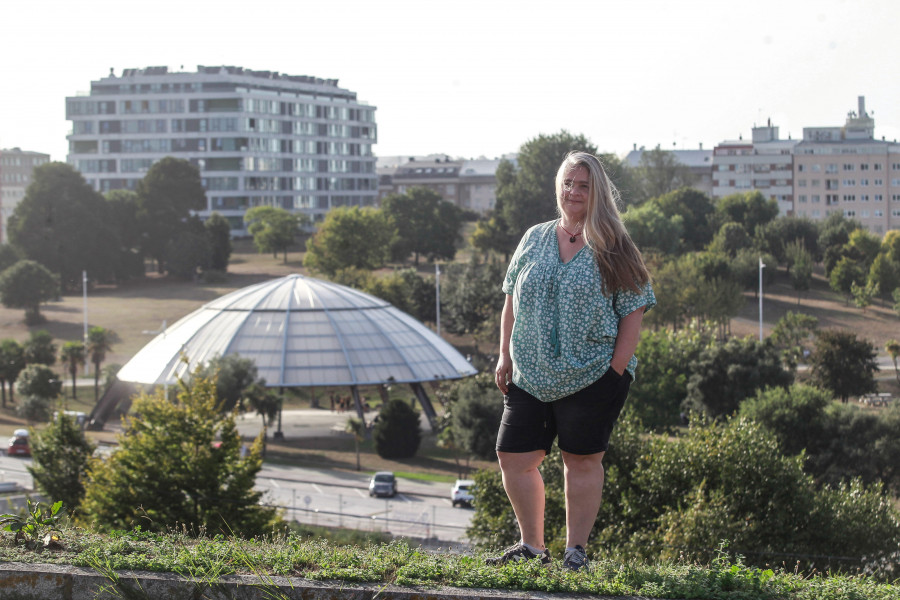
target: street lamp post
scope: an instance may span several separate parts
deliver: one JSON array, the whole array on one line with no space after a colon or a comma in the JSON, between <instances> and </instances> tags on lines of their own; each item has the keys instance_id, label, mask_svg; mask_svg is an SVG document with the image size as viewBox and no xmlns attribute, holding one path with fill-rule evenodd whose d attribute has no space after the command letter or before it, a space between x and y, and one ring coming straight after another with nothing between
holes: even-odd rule
<instances>
[{"instance_id":1,"label":"street lamp post","mask_svg":"<svg viewBox=\"0 0 900 600\"><path fill-rule=\"evenodd\" d=\"M762 256L759 259L759 331L759 341L763 342L763 270L766 265L762 261Z\"/></svg>"}]
</instances>

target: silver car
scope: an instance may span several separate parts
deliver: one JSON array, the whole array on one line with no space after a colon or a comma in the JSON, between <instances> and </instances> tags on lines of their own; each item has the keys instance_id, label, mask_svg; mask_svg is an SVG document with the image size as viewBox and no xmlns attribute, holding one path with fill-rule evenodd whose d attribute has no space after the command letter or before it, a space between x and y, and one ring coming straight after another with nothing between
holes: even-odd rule
<instances>
[{"instance_id":1,"label":"silver car","mask_svg":"<svg viewBox=\"0 0 900 600\"><path fill-rule=\"evenodd\" d=\"M396 495L397 491L397 483L394 473L389 471L382 471L374 473L369 483L369 496L381 496L392 497Z\"/></svg>"}]
</instances>

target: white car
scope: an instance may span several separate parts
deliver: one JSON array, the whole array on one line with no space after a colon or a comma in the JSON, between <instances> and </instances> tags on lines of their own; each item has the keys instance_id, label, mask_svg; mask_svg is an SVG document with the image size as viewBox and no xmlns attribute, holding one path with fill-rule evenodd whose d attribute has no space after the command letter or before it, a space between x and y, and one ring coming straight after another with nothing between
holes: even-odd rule
<instances>
[{"instance_id":1,"label":"white car","mask_svg":"<svg viewBox=\"0 0 900 600\"><path fill-rule=\"evenodd\" d=\"M473 493L475 485L474 480L462 479L455 482L451 492L451 499L453 507L462 506L471 506L474 499Z\"/></svg>"}]
</instances>

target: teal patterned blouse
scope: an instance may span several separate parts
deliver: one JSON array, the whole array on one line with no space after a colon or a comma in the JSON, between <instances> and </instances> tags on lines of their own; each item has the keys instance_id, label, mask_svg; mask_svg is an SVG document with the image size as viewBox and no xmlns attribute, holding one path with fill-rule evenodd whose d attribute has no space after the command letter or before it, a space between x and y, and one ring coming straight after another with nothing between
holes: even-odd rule
<instances>
[{"instance_id":1,"label":"teal patterned blouse","mask_svg":"<svg viewBox=\"0 0 900 600\"><path fill-rule=\"evenodd\" d=\"M560 259L556 231L558 220L535 225L525 233L511 260L502 288L504 293L513 295L514 322L510 344L510 352L513 363L513 383L544 402L554 401L578 391L598 380L608 370L612 358L620 319L643 306L647 311L657 303L649 282L638 293L628 290L619 290L607 296L602 293L601 275L593 253L586 245L566 264ZM627 366L628 372L633 376L638 360L633 355Z\"/></svg>"}]
</instances>

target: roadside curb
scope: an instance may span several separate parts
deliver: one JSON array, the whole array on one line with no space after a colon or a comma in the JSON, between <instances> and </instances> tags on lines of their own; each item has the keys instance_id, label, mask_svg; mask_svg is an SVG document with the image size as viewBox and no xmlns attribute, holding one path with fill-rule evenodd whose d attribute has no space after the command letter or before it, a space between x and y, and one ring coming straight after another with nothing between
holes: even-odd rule
<instances>
[{"instance_id":1,"label":"roadside curb","mask_svg":"<svg viewBox=\"0 0 900 600\"><path fill-rule=\"evenodd\" d=\"M0 564L0 584L3 600L90 600L115 597L154 600L192 600L203 597L212 600L250 600L276 598L295 600L370 600L376 597L380 600L514 600L537 599L553 600L582 599L582 595L554 594L543 592L515 592L500 590L448 588L417 588L388 585L318 581L283 577L225 576L214 583L189 580L170 573L131 571L118 572L119 582L115 587L108 578L93 570L79 567L9 562ZM597 600L637 600L638 597L591 596Z\"/></svg>"}]
</instances>

